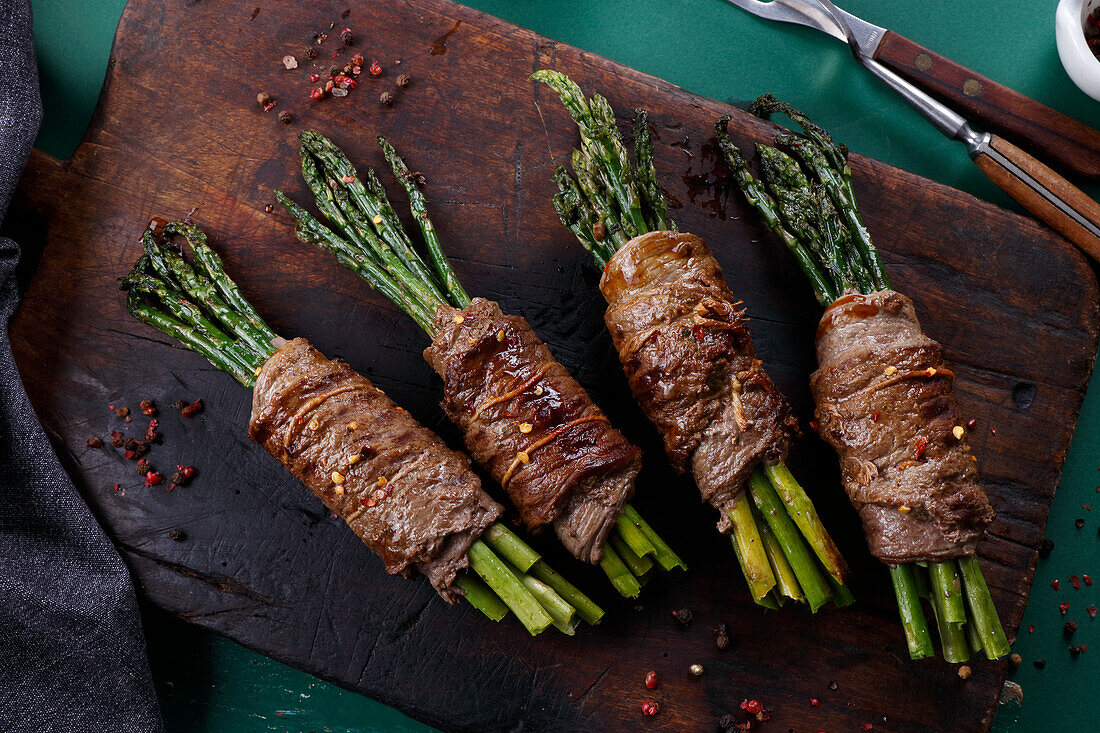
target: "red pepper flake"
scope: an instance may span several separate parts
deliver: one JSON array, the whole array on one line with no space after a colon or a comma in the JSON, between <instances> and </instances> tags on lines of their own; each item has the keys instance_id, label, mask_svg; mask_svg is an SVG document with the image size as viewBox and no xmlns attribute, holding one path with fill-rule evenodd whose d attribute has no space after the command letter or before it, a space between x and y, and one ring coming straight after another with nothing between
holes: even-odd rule
<instances>
[{"instance_id":1,"label":"red pepper flake","mask_svg":"<svg viewBox=\"0 0 1100 733\"><path fill-rule=\"evenodd\" d=\"M1035 626L1034 624L1030 624L1028 627L1028 633L1031 634L1034 632Z\"/></svg>"},{"instance_id":2,"label":"red pepper flake","mask_svg":"<svg viewBox=\"0 0 1100 733\"><path fill-rule=\"evenodd\" d=\"M1053 580L1050 585L1052 589L1057 590L1055 591L1059 590L1060 586L1060 581L1057 579Z\"/></svg>"},{"instance_id":3,"label":"red pepper flake","mask_svg":"<svg viewBox=\"0 0 1100 733\"><path fill-rule=\"evenodd\" d=\"M658 704L647 699L643 701L641 708L643 715L647 716L651 716L655 715L659 712L660 708Z\"/></svg>"},{"instance_id":4,"label":"red pepper flake","mask_svg":"<svg viewBox=\"0 0 1100 733\"><path fill-rule=\"evenodd\" d=\"M342 182L347 183L352 183L356 180L355 179L352 175L347 175L341 178Z\"/></svg>"},{"instance_id":5,"label":"red pepper flake","mask_svg":"<svg viewBox=\"0 0 1100 733\"><path fill-rule=\"evenodd\" d=\"M809 700L811 707L815 707L815 708L820 706L820 702L818 699L814 698L810 698Z\"/></svg>"},{"instance_id":6,"label":"red pepper flake","mask_svg":"<svg viewBox=\"0 0 1100 733\"><path fill-rule=\"evenodd\" d=\"M318 74L312 72L309 76L310 82L314 83L318 82L320 78Z\"/></svg>"},{"instance_id":7,"label":"red pepper flake","mask_svg":"<svg viewBox=\"0 0 1100 733\"><path fill-rule=\"evenodd\" d=\"M816 432L819 427L819 422L815 419L811 419L809 422L810 429Z\"/></svg>"},{"instance_id":8,"label":"red pepper flake","mask_svg":"<svg viewBox=\"0 0 1100 733\"><path fill-rule=\"evenodd\" d=\"M159 424L158 420L155 418L150 420L150 421L144 436L146 442L151 443L157 443L161 442L161 436L158 431Z\"/></svg>"},{"instance_id":9,"label":"red pepper flake","mask_svg":"<svg viewBox=\"0 0 1100 733\"><path fill-rule=\"evenodd\" d=\"M928 446L928 439L924 436L919 436L915 442L914 456L915 460L920 460L923 456Z\"/></svg>"},{"instance_id":10,"label":"red pepper flake","mask_svg":"<svg viewBox=\"0 0 1100 733\"><path fill-rule=\"evenodd\" d=\"M140 402L140 407L144 415L151 417L157 414L157 409L153 400L149 399L145 399Z\"/></svg>"},{"instance_id":11,"label":"red pepper flake","mask_svg":"<svg viewBox=\"0 0 1100 733\"><path fill-rule=\"evenodd\" d=\"M977 420L973 418L972 418L966 421L966 427L971 430L976 426Z\"/></svg>"},{"instance_id":12,"label":"red pepper flake","mask_svg":"<svg viewBox=\"0 0 1100 733\"><path fill-rule=\"evenodd\" d=\"M879 411L875 411L870 417L871 421L877 424L880 418L880 413Z\"/></svg>"},{"instance_id":13,"label":"red pepper flake","mask_svg":"<svg viewBox=\"0 0 1100 733\"><path fill-rule=\"evenodd\" d=\"M120 491L120 485L121 484L117 483L113 485L113 490L116 492Z\"/></svg>"},{"instance_id":14,"label":"red pepper flake","mask_svg":"<svg viewBox=\"0 0 1100 733\"><path fill-rule=\"evenodd\" d=\"M381 76L383 72L383 69L380 63L375 59L370 66L369 71L372 76L377 77Z\"/></svg>"},{"instance_id":15,"label":"red pepper flake","mask_svg":"<svg viewBox=\"0 0 1100 733\"><path fill-rule=\"evenodd\" d=\"M1091 618L1096 618L1097 613L1097 609L1094 605L1090 604L1086 609L1089 614Z\"/></svg>"},{"instance_id":16,"label":"red pepper flake","mask_svg":"<svg viewBox=\"0 0 1100 733\"><path fill-rule=\"evenodd\" d=\"M655 671L649 671L645 676L644 683L646 688L652 690L657 688L659 684L658 676Z\"/></svg>"},{"instance_id":17,"label":"red pepper flake","mask_svg":"<svg viewBox=\"0 0 1100 733\"><path fill-rule=\"evenodd\" d=\"M1076 575L1070 575L1069 579L1075 590L1079 590L1081 586L1080 578Z\"/></svg>"},{"instance_id":18,"label":"red pepper flake","mask_svg":"<svg viewBox=\"0 0 1100 733\"><path fill-rule=\"evenodd\" d=\"M696 324L691 327L692 336L696 342L702 342L706 334L705 330L701 324Z\"/></svg>"},{"instance_id":19,"label":"red pepper flake","mask_svg":"<svg viewBox=\"0 0 1100 733\"><path fill-rule=\"evenodd\" d=\"M760 701L753 699L745 699L740 703L740 708L751 714L755 715L763 710L763 706Z\"/></svg>"},{"instance_id":20,"label":"red pepper flake","mask_svg":"<svg viewBox=\"0 0 1100 733\"><path fill-rule=\"evenodd\" d=\"M873 724L868 722L863 724L862 723L861 730L865 731L869 731L873 730Z\"/></svg>"},{"instance_id":21,"label":"red pepper flake","mask_svg":"<svg viewBox=\"0 0 1100 733\"><path fill-rule=\"evenodd\" d=\"M1082 576L1082 580L1084 581L1085 585L1091 587L1093 584L1093 582L1090 575L1086 574Z\"/></svg>"},{"instance_id":22,"label":"red pepper flake","mask_svg":"<svg viewBox=\"0 0 1100 733\"><path fill-rule=\"evenodd\" d=\"M153 471L149 471L145 477L145 486L150 487L162 483L164 479L160 473Z\"/></svg>"},{"instance_id":23,"label":"red pepper flake","mask_svg":"<svg viewBox=\"0 0 1100 733\"><path fill-rule=\"evenodd\" d=\"M1070 602L1066 601L1059 604L1060 612L1063 617L1067 613L1070 606Z\"/></svg>"}]
</instances>

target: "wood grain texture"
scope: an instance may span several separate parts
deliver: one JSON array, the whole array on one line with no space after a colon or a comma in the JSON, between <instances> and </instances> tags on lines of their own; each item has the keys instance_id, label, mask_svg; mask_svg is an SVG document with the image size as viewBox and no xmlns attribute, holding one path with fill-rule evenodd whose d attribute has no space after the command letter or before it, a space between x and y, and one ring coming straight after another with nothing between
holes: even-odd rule
<instances>
[{"instance_id":1,"label":"wood grain texture","mask_svg":"<svg viewBox=\"0 0 1100 733\"><path fill-rule=\"evenodd\" d=\"M1100 131L1040 103L967 68L893 31L887 31L874 55L875 58L917 85L941 99L972 121L979 122L982 128L998 132L1067 173L1090 179L1100 178Z\"/></svg>"},{"instance_id":2,"label":"wood grain texture","mask_svg":"<svg viewBox=\"0 0 1100 733\"><path fill-rule=\"evenodd\" d=\"M713 118L732 113L734 138L743 145L769 137L770 126L742 112L443 0L412 0L355 7L347 22L359 35L356 50L383 62L387 73L346 98L310 107L303 49L314 31L338 22L346 4L267 0L251 22L252 4L152 0L129 7L122 20L107 86L88 136L70 163L34 156L9 219L21 231L45 230L48 245L11 331L18 361L37 411L91 506L128 561L146 598L170 612L448 730L706 730L749 697L775 708L766 730L854 730L867 721L891 731L988 729L1005 667L980 661L964 683L947 664L909 662L885 570L871 559L839 483L835 457L815 438L796 445L792 462L853 567L858 605L845 611L766 613L749 602L731 550L688 482L671 475L654 433L634 406L603 325L597 272L551 211L551 170L575 144L575 130L555 97L526 80L534 68L555 67L607 95L618 110L644 105L653 112L657 167L681 228L707 238L751 316L758 353L804 420L813 411L808 386L818 308L787 252L765 240L756 219L720 180L725 170L710 143ZM636 503L690 564L690 574L651 583L638 605L615 600L597 572L570 562L546 540L537 543L558 567L594 593L610 611L604 623L571 639L548 633L532 640L517 623L491 624L467 607L445 607L427 584L386 577L377 560L297 482L244 436L251 396L231 379L127 316L114 283L138 254L137 237L149 217L195 214L242 288L279 333L309 337L325 354L344 358L454 445L461 444L437 406L441 387L419 355L427 341L414 324L329 257L296 242L285 216L265 211L277 186L306 201L296 170L295 135L300 125L327 131L362 165L383 163L373 136L384 133L428 179L426 195L442 240L467 288L525 316L611 417L648 454ZM972 439L998 518L981 550L985 573L1011 635L1022 616L1050 503L1097 349L1098 295L1093 272L1071 245L1033 222L873 160L852 156L858 196L896 286L916 301L924 326L947 347L964 415L978 420ZM87 449L85 439L124 425L106 405L158 400L166 443L149 454L154 464L193 463L200 473L193 485L172 492L141 487L131 464L110 448ZM283 126L255 105L256 92L269 91L297 120ZM400 70L415 80L390 110L376 103ZM199 396L208 407L188 421L166 405ZM728 623L731 647L717 652L712 627ZM680 629L668 612L687 605L695 625ZM461 20L442 55L430 55L433 42ZM662 703L661 714L643 720L639 706L646 697ZM646 691L641 680L649 668L662 674L661 689ZM296 53L303 67L288 72L278 60ZM696 661L707 669L699 680L685 672ZM128 430L144 429L139 412Z\"/></svg>"},{"instance_id":3,"label":"wood grain texture","mask_svg":"<svg viewBox=\"0 0 1100 733\"><path fill-rule=\"evenodd\" d=\"M1079 222L1064 212L1033 189L1013 171L994 158L986 151L974 158L976 164L986 176L1042 221L1074 243L1096 261L1100 263L1100 239ZM1068 205L1094 226L1100 227L1100 205L1057 173L1018 147L1000 137L993 135L988 145Z\"/></svg>"}]
</instances>

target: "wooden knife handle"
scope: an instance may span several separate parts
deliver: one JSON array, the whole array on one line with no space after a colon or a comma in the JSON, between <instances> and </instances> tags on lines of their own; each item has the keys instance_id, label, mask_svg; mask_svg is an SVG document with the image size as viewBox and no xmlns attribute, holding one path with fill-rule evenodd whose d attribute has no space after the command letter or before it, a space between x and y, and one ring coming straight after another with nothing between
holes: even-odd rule
<instances>
[{"instance_id":1,"label":"wooden knife handle","mask_svg":"<svg viewBox=\"0 0 1100 733\"><path fill-rule=\"evenodd\" d=\"M1096 261L1100 262L1100 239L1021 180L1014 172L986 153L980 153L973 158L976 164L986 176L1034 215L1075 244ZM1100 205L1064 178L1016 146L994 135L988 145L1033 178L1095 226L1100 227Z\"/></svg>"},{"instance_id":2,"label":"wooden knife handle","mask_svg":"<svg viewBox=\"0 0 1100 733\"><path fill-rule=\"evenodd\" d=\"M874 58L931 94L946 102L970 120L980 120L983 127L1011 138L1060 169L1085 177L1093 178L1100 177L1100 132L1090 127L972 71L892 31L887 31L875 53Z\"/></svg>"}]
</instances>

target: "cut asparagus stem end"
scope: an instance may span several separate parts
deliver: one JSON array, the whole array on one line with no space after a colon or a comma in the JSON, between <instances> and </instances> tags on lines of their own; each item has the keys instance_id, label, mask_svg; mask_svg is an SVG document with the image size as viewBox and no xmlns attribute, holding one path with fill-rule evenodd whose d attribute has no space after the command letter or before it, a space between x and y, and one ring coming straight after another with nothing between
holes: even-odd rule
<instances>
[{"instance_id":1,"label":"cut asparagus stem end","mask_svg":"<svg viewBox=\"0 0 1100 733\"><path fill-rule=\"evenodd\" d=\"M911 659L920 659L933 657L935 653L928 625L920 601L921 596L913 569L910 565L900 565L889 568L899 611Z\"/></svg>"},{"instance_id":2,"label":"cut asparagus stem end","mask_svg":"<svg viewBox=\"0 0 1100 733\"><path fill-rule=\"evenodd\" d=\"M963 599L962 584L956 563L952 560L929 564L928 569L931 591L939 609L943 616L946 623L961 624L967 621L966 609Z\"/></svg>"},{"instance_id":3,"label":"cut asparagus stem end","mask_svg":"<svg viewBox=\"0 0 1100 733\"><path fill-rule=\"evenodd\" d=\"M848 570L847 566L839 550L824 526L810 498L784 463L778 463L764 467L764 471L772 485L780 497L790 516L827 572L841 585L845 582Z\"/></svg>"},{"instance_id":4,"label":"cut asparagus stem end","mask_svg":"<svg viewBox=\"0 0 1100 733\"><path fill-rule=\"evenodd\" d=\"M815 612L829 600L831 591L815 559L771 484L759 468L750 475L748 492L752 500L770 528L795 574L811 611Z\"/></svg>"},{"instance_id":5,"label":"cut asparagus stem end","mask_svg":"<svg viewBox=\"0 0 1100 733\"><path fill-rule=\"evenodd\" d=\"M845 607L850 605L856 601L855 597L850 590L845 584L838 583L832 575L827 575L826 578L830 585L832 592L832 599L835 606L840 607Z\"/></svg>"},{"instance_id":6,"label":"cut asparagus stem end","mask_svg":"<svg viewBox=\"0 0 1100 733\"><path fill-rule=\"evenodd\" d=\"M641 557L651 556L655 558L657 554L657 549L637 524L631 522L625 513L620 514L614 531L624 543L628 545L635 555Z\"/></svg>"},{"instance_id":7,"label":"cut asparagus stem end","mask_svg":"<svg viewBox=\"0 0 1100 733\"><path fill-rule=\"evenodd\" d=\"M796 576L785 556L781 547L767 523L759 521L760 517L758 515L758 528L773 571L777 579L777 586L775 591L781 598L785 597L800 602L805 602L805 597L801 590Z\"/></svg>"},{"instance_id":8,"label":"cut asparagus stem end","mask_svg":"<svg viewBox=\"0 0 1100 733\"><path fill-rule=\"evenodd\" d=\"M613 533L609 536L608 541L634 576L644 585L648 578L650 571L656 566L652 558L637 555L634 551L619 535Z\"/></svg>"},{"instance_id":9,"label":"cut asparagus stem end","mask_svg":"<svg viewBox=\"0 0 1100 733\"><path fill-rule=\"evenodd\" d=\"M456 583L463 592L466 600L475 608L480 611L491 620L495 622L502 620L509 612L507 605L482 581L474 575L464 574L457 579Z\"/></svg>"},{"instance_id":10,"label":"cut asparagus stem end","mask_svg":"<svg viewBox=\"0 0 1100 733\"><path fill-rule=\"evenodd\" d=\"M760 601L774 588L777 582L774 574L753 515L749 499L744 495L727 513L734 527L731 540L744 576L749 586L750 594L754 600Z\"/></svg>"},{"instance_id":11,"label":"cut asparagus stem end","mask_svg":"<svg viewBox=\"0 0 1100 733\"><path fill-rule=\"evenodd\" d=\"M960 663L969 660L969 649L965 633L963 629L964 624L952 623L947 621L944 614L946 597L937 592L934 583L930 578L929 586L931 590L930 599L934 617L941 644L941 650L944 660L950 663ZM913 570L919 575L928 571L924 568L918 567Z\"/></svg>"},{"instance_id":12,"label":"cut asparagus stem end","mask_svg":"<svg viewBox=\"0 0 1100 733\"><path fill-rule=\"evenodd\" d=\"M972 623L976 625L983 649L989 659L998 659L1009 653L1010 647L976 556L970 556L958 559L958 564L962 572L966 597L971 613Z\"/></svg>"},{"instance_id":13,"label":"cut asparagus stem end","mask_svg":"<svg viewBox=\"0 0 1100 733\"><path fill-rule=\"evenodd\" d=\"M551 587L564 599L575 608L580 618L590 625L596 625L601 621L604 615L603 609L547 564L544 560L540 560L529 570L529 574Z\"/></svg>"},{"instance_id":14,"label":"cut asparagus stem end","mask_svg":"<svg viewBox=\"0 0 1100 733\"><path fill-rule=\"evenodd\" d=\"M532 635L537 635L553 623L553 619L500 558L482 540L477 540L471 545L468 555L470 566L511 610Z\"/></svg>"},{"instance_id":15,"label":"cut asparagus stem end","mask_svg":"<svg viewBox=\"0 0 1100 733\"><path fill-rule=\"evenodd\" d=\"M553 620L553 625L568 635L572 635L577 625L577 617L575 608L567 602L548 585L529 575L520 571L505 561L505 565L534 597Z\"/></svg>"},{"instance_id":16,"label":"cut asparagus stem end","mask_svg":"<svg viewBox=\"0 0 1100 733\"><path fill-rule=\"evenodd\" d=\"M541 559L539 554L529 546L517 535L510 529L500 522L496 522L484 531L481 537L498 555L507 561L519 571L525 573Z\"/></svg>"},{"instance_id":17,"label":"cut asparagus stem end","mask_svg":"<svg viewBox=\"0 0 1100 733\"><path fill-rule=\"evenodd\" d=\"M623 515L643 533L656 549L656 561L666 571L670 571L676 568L686 571L687 566L642 517L632 505L628 503L624 507Z\"/></svg>"},{"instance_id":18,"label":"cut asparagus stem end","mask_svg":"<svg viewBox=\"0 0 1100 733\"><path fill-rule=\"evenodd\" d=\"M755 603L760 606L773 610L778 610L781 608L782 604L785 599L779 598L774 591L766 594L761 599L755 599Z\"/></svg>"},{"instance_id":19,"label":"cut asparagus stem end","mask_svg":"<svg viewBox=\"0 0 1100 733\"><path fill-rule=\"evenodd\" d=\"M601 567L615 588L625 598L635 598L641 593L641 585L638 580L631 572L622 559L610 544L605 543L600 562Z\"/></svg>"}]
</instances>

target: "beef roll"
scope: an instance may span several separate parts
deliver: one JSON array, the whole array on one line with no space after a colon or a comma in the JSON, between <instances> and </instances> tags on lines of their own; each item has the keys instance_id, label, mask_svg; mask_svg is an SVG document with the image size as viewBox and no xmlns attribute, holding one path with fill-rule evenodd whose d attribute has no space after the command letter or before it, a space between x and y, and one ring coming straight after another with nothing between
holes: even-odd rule
<instances>
[{"instance_id":1,"label":"beef roll","mask_svg":"<svg viewBox=\"0 0 1100 733\"><path fill-rule=\"evenodd\" d=\"M564 546L577 558L590 563L598 563L606 539L632 492L641 464L641 453L617 430L521 317L503 314L496 303L477 297L464 309L441 305L436 312L437 334L423 356L444 381L443 409L451 420L463 430L468 451L504 487L528 529L535 532L549 523Z\"/></svg>"},{"instance_id":2,"label":"beef roll","mask_svg":"<svg viewBox=\"0 0 1100 733\"><path fill-rule=\"evenodd\" d=\"M732 527L728 512L742 496L750 473L762 462L783 461L798 430L787 401L767 376L755 354L745 314L727 286L719 266L703 239L690 234L657 230L630 240L609 260L599 285L608 303L605 320L636 401L663 436L667 456L678 473L691 472L703 499L720 511L719 530L727 533Z\"/></svg>"},{"instance_id":3,"label":"beef roll","mask_svg":"<svg viewBox=\"0 0 1100 733\"><path fill-rule=\"evenodd\" d=\"M388 573L409 575L413 568L426 575L439 594L451 604L462 593L454 585L457 573L466 566L469 547L503 511L485 492L465 456L449 449L434 433L423 427L368 380L344 363L326 358L302 338L287 342L260 369L254 390L249 435L314 492L331 511L339 515L374 553L381 557Z\"/></svg>"},{"instance_id":4,"label":"beef roll","mask_svg":"<svg viewBox=\"0 0 1100 733\"><path fill-rule=\"evenodd\" d=\"M888 564L943 560L972 555L994 515L978 477L976 462L961 428L952 372L944 366L942 346L923 333L910 299L890 289L865 295L848 293L830 305L820 323L816 340L819 368L811 377L819 433L839 454L845 489L860 515L872 554Z\"/></svg>"}]
</instances>

